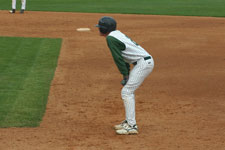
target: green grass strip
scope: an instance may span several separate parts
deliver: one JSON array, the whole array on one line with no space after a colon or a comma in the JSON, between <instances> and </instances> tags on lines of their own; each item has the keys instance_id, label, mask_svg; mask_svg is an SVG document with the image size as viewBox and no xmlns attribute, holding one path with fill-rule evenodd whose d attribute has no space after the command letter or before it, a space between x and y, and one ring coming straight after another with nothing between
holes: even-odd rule
<instances>
[{"instance_id":1,"label":"green grass strip","mask_svg":"<svg viewBox=\"0 0 225 150\"><path fill-rule=\"evenodd\" d=\"M61 39L33 38L0 37L0 127L35 127L39 125L45 112L50 85L54 75L55 69L57 65L57 61L61 46Z\"/></svg>"},{"instance_id":2,"label":"green grass strip","mask_svg":"<svg viewBox=\"0 0 225 150\"><path fill-rule=\"evenodd\" d=\"M164 15L168 15L191 16L210 16L225 17L225 0L32 0L27 2L27 10L40 11L50 11L73 12L79 12L102 13L113 13L134 14L143 14ZM7 0L0 0L0 9L11 9L11 1ZM17 8L20 9L20 2L17 2Z\"/></svg>"}]
</instances>

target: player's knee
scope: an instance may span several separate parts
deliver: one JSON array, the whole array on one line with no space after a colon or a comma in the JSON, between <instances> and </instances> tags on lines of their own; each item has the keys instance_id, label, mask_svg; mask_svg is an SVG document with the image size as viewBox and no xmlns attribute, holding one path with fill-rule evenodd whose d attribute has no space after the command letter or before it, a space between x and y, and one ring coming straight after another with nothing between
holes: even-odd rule
<instances>
[{"instance_id":1,"label":"player's knee","mask_svg":"<svg viewBox=\"0 0 225 150\"><path fill-rule=\"evenodd\" d=\"M126 98L128 94L127 90L124 86L121 91L121 96L123 100L126 99Z\"/></svg>"},{"instance_id":2,"label":"player's knee","mask_svg":"<svg viewBox=\"0 0 225 150\"><path fill-rule=\"evenodd\" d=\"M132 91L128 91L130 90L125 87L123 87L123 89L121 91L121 96L123 100L125 99L129 99L133 97L133 95L134 95Z\"/></svg>"}]
</instances>

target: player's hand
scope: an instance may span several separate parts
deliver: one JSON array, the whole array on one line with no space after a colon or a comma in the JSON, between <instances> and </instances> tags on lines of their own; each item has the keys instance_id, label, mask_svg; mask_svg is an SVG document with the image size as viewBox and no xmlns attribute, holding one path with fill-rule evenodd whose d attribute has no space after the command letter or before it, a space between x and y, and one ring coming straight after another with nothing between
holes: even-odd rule
<instances>
[{"instance_id":1,"label":"player's hand","mask_svg":"<svg viewBox=\"0 0 225 150\"><path fill-rule=\"evenodd\" d=\"M125 86L128 80L129 80L129 76L127 75L128 76L124 76L122 82L121 80L121 85Z\"/></svg>"}]
</instances>

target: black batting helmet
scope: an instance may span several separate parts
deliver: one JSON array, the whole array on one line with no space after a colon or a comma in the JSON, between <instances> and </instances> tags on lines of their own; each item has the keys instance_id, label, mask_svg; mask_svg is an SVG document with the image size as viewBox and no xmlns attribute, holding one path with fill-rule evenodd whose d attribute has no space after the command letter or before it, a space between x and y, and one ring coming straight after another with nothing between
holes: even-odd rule
<instances>
[{"instance_id":1,"label":"black batting helmet","mask_svg":"<svg viewBox=\"0 0 225 150\"><path fill-rule=\"evenodd\" d=\"M116 22L114 18L106 16L102 17L99 21L97 26L96 24L96 27L99 27L99 31L104 34L109 33L112 31L116 30L117 23Z\"/></svg>"}]
</instances>

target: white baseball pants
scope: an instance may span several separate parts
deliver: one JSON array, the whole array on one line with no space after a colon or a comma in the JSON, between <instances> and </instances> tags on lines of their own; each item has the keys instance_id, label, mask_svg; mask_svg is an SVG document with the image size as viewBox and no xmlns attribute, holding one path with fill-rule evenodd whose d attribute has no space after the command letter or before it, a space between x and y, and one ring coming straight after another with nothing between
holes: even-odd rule
<instances>
[{"instance_id":1,"label":"white baseball pants","mask_svg":"<svg viewBox=\"0 0 225 150\"><path fill-rule=\"evenodd\" d=\"M26 0L21 0L21 9L25 10L26 6ZM16 0L12 0L12 9L16 9Z\"/></svg>"},{"instance_id":2,"label":"white baseball pants","mask_svg":"<svg viewBox=\"0 0 225 150\"><path fill-rule=\"evenodd\" d=\"M129 79L126 85L122 88L121 94L124 104L127 123L132 126L136 124L135 113L135 90L142 84L144 80L152 71L154 67L154 61L152 57L150 58L152 59L144 60L144 58L140 59L130 72Z\"/></svg>"}]
</instances>

